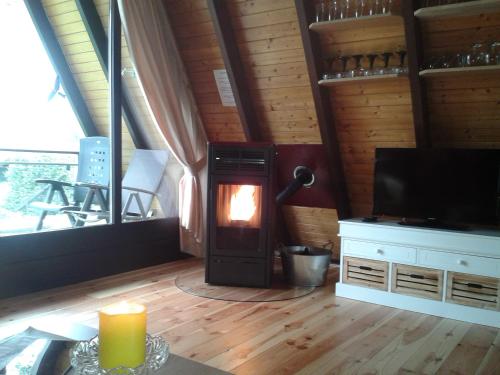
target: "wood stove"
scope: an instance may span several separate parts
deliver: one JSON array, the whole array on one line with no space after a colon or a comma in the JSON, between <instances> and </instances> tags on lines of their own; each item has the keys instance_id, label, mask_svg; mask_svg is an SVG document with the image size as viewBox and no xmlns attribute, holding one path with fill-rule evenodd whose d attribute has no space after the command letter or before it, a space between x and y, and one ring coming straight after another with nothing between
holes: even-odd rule
<instances>
[{"instance_id":1,"label":"wood stove","mask_svg":"<svg viewBox=\"0 0 500 375\"><path fill-rule=\"evenodd\" d=\"M275 149L272 144L254 143L211 143L208 150L209 164L208 193L207 244L205 281L212 284L254 287L269 287L271 282L273 254L273 240L275 208L274 173Z\"/></svg>"}]
</instances>

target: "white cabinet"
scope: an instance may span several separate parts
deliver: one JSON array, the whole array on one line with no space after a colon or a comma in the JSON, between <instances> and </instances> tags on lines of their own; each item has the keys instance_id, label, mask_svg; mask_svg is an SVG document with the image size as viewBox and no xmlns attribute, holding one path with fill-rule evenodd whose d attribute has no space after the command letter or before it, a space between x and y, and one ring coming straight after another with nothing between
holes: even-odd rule
<instances>
[{"instance_id":1,"label":"white cabinet","mask_svg":"<svg viewBox=\"0 0 500 375\"><path fill-rule=\"evenodd\" d=\"M340 221L341 251L341 277L336 286L336 295L369 302L476 323L500 327L500 231L456 231L410 227L387 221L372 223L365 223L357 219ZM386 269L385 273L379 271L375 268Z\"/></svg>"}]
</instances>

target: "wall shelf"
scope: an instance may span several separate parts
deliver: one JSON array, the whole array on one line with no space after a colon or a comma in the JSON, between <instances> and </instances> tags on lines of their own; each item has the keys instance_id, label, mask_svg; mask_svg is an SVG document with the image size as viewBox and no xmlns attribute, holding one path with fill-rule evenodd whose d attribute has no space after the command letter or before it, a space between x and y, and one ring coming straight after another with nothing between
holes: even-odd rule
<instances>
[{"instance_id":1,"label":"wall shelf","mask_svg":"<svg viewBox=\"0 0 500 375\"><path fill-rule=\"evenodd\" d=\"M500 12L500 1L496 0L474 0L474 1L445 5L422 8L415 11L415 17L422 19L429 19L445 17L464 16L470 16L485 13Z\"/></svg>"},{"instance_id":2,"label":"wall shelf","mask_svg":"<svg viewBox=\"0 0 500 375\"><path fill-rule=\"evenodd\" d=\"M434 77L447 76L458 75L475 72L489 72L500 71L500 65L490 65L486 66L482 66L464 67L452 68L432 69L428 69L420 71L419 74L422 77Z\"/></svg>"},{"instance_id":3,"label":"wall shelf","mask_svg":"<svg viewBox=\"0 0 500 375\"><path fill-rule=\"evenodd\" d=\"M370 81L383 80L398 78L403 77L407 77L407 74L386 74L382 75L367 76L347 78L331 79L324 79L319 81L318 84L321 86L335 86L347 83L366 81Z\"/></svg>"},{"instance_id":4,"label":"wall shelf","mask_svg":"<svg viewBox=\"0 0 500 375\"><path fill-rule=\"evenodd\" d=\"M354 18L352 17L339 20L316 22L309 25L310 30L318 33L322 33L345 30L358 30L364 27L386 27L388 26L402 24L403 20L401 16L393 12L391 13Z\"/></svg>"}]
</instances>

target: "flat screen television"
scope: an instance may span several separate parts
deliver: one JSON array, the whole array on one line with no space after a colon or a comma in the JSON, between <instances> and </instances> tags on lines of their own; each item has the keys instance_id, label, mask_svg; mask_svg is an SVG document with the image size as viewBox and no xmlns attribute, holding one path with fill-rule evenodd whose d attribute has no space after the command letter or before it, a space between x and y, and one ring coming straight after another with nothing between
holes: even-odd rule
<instances>
[{"instance_id":1,"label":"flat screen television","mask_svg":"<svg viewBox=\"0 0 500 375\"><path fill-rule=\"evenodd\" d=\"M499 212L499 204L500 150L454 149L410 149L382 148L375 151L374 201L373 214L393 216L411 219L425 219L428 223L467 224L478 224L493 225L498 224Z\"/></svg>"}]
</instances>

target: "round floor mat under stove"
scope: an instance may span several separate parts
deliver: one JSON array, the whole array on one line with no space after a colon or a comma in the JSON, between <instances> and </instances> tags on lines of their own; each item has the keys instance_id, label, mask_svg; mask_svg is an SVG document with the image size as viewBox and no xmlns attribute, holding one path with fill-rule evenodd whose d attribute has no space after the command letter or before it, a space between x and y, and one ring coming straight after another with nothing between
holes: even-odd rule
<instances>
[{"instance_id":1,"label":"round floor mat under stove","mask_svg":"<svg viewBox=\"0 0 500 375\"><path fill-rule=\"evenodd\" d=\"M205 271L204 267L194 272L187 274L178 276L175 281L175 285L184 292L201 297L206 298L228 301L245 302L265 302L292 299L304 296L314 291L315 287L296 287L288 285L284 279L280 263L275 263L275 268L272 285L270 289L243 287L237 287L213 285L205 283Z\"/></svg>"}]
</instances>

